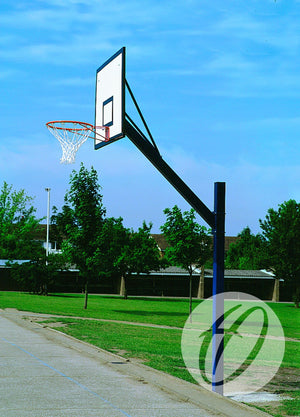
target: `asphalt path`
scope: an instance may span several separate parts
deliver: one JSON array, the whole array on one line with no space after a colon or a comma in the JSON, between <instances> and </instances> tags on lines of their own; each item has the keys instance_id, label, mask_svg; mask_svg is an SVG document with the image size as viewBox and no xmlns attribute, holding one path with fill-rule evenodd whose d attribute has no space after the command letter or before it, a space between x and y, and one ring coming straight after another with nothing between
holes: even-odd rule
<instances>
[{"instance_id":1,"label":"asphalt path","mask_svg":"<svg viewBox=\"0 0 300 417\"><path fill-rule=\"evenodd\" d=\"M0 311L0 417L62 417L66 416L83 417L101 416L106 417L216 417L244 417L267 416L266 414L207 391L199 387L169 376L142 365L131 362L53 330L26 319L17 311Z\"/></svg>"}]
</instances>

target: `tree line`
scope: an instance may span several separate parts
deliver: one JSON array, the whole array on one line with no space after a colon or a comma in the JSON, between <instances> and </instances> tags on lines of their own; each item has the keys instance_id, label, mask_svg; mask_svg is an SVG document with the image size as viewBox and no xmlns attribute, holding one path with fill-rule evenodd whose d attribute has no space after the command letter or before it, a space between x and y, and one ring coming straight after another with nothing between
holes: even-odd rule
<instances>
[{"instance_id":1,"label":"tree line","mask_svg":"<svg viewBox=\"0 0 300 417\"><path fill-rule=\"evenodd\" d=\"M51 233L54 239L61 244L62 254L49 254L47 258L43 247L33 239L42 220L36 217L36 209L32 206L33 199L25 194L25 190L15 191L5 181L0 192L0 259L7 259L13 275L22 285L24 289L32 292L47 294L48 285L55 280L60 271L73 265L77 267L84 281L85 291L84 308L87 308L89 283L102 277L117 274L121 277L121 289L125 299L127 295L127 279L130 274L148 273L170 265L180 266L188 271L190 276L190 311L191 309L191 287L193 270L197 267L209 266L212 261L211 231L196 222L194 209L182 213L177 206L165 209L166 221L161 230L169 245L163 258L155 241L151 237L152 224L143 223L136 231L123 225L123 218L107 217L97 173L93 167L89 171L82 163L79 172L73 171L70 176L69 189L65 194L64 203L60 211L53 206ZM279 205L278 210L269 209L265 219L259 221L262 232L254 236L248 226L238 236L238 240L230 246L225 261L225 267L229 269L271 269L277 277L292 285L296 305L299 305L300 290L300 205L294 199ZM17 259L30 260L21 264L16 262Z\"/></svg>"},{"instance_id":2,"label":"tree line","mask_svg":"<svg viewBox=\"0 0 300 417\"><path fill-rule=\"evenodd\" d=\"M266 269L272 271L275 275L276 279L284 279L284 285L288 285L291 291L296 307L299 307L300 297L300 204L291 199L279 205L277 210L270 208L267 213L265 219L259 219L261 232L257 234L253 234L249 227L244 228L242 232L238 235L238 241L230 245L225 261L225 267L229 269Z\"/></svg>"}]
</instances>

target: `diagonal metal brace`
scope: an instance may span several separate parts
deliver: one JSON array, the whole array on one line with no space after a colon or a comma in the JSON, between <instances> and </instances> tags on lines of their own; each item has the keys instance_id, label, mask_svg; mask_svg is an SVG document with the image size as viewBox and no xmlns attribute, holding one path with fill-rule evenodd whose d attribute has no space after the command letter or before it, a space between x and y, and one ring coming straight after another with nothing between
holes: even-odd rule
<instances>
[{"instance_id":1,"label":"diagonal metal brace","mask_svg":"<svg viewBox=\"0 0 300 417\"><path fill-rule=\"evenodd\" d=\"M144 139L143 137L128 120L125 120L124 127L124 133L131 141L146 157L156 168L169 182L195 210L206 222L210 227L215 228L215 215L209 209L197 196L184 182L163 159L156 148L149 141Z\"/></svg>"}]
</instances>

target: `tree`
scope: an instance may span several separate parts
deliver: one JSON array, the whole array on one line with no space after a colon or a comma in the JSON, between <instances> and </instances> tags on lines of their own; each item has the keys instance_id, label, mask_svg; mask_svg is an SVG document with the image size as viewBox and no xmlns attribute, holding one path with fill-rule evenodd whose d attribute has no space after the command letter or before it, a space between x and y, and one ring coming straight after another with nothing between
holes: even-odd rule
<instances>
[{"instance_id":1,"label":"tree","mask_svg":"<svg viewBox=\"0 0 300 417\"><path fill-rule=\"evenodd\" d=\"M127 299L127 277L133 273L148 273L152 270L157 270L162 266L162 262L159 250L156 243L150 234L152 226L151 223L149 226L144 222L137 232L123 226L121 218L117 219L111 218L106 220L102 230L102 234L99 238L99 242L96 257L104 273L111 268L121 276L121 288L120 293Z\"/></svg>"},{"instance_id":2,"label":"tree","mask_svg":"<svg viewBox=\"0 0 300 417\"><path fill-rule=\"evenodd\" d=\"M192 275L194 270L199 267L203 267L205 263L212 255L211 240L208 234L209 232L207 228L196 223L195 218L195 210L186 211L182 213L180 209L175 205L172 210L168 208L163 211L167 217L165 224L161 228L162 231L167 240L170 245L166 250L166 257L171 264L181 267L187 270L189 274L189 312L192 313Z\"/></svg>"},{"instance_id":3,"label":"tree","mask_svg":"<svg viewBox=\"0 0 300 417\"><path fill-rule=\"evenodd\" d=\"M102 203L102 196L100 192L100 187L96 170L92 167L90 171L81 164L79 172L73 170L71 174L69 183L70 187L65 196L65 204L62 209L62 213L56 213L52 217L52 221L65 239L62 245L63 253L68 257L69 261L77 266L84 280L85 290L85 297L84 308L87 309L88 293L88 284L90 280L98 278L98 274L97 263L94 255L97 249L98 236L100 235L104 223L105 209Z\"/></svg>"},{"instance_id":4,"label":"tree","mask_svg":"<svg viewBox=\"0 0 300 417\"><path fill-rule=\"evenodd\" d=\"M265 243L262 235L260 234L255 235L251 233L250 227L246 227L238 235L239 239L234 243L231 244L227 253L225 261L225 267L229 269L260 269L265 267L265 261L264 257L265 249Z\"/></svg>"},{"instance_id":5,"label":"tree","mask_svg":"<svg viewBox=\"0 0 300 417\"><path fill-rule=\"evenodd\" d=\"M32 256L43 253L43 249L39 243L34 240L34 235L41 220L36 218L35 215L36 210L32 205L33 198L26 195L25 190L16 191L4 181L0 194L0 258L12 260L17 259L31 259Z\"/></svg>"},{"instance_id":6,"label":"tree","mask_svg":"<svg viewBox=\"0 0 300 417\"><path fill-rule=\"evenodd\" d=\"M300 293L300 208L300 204L294 200L290 200L279 205L278 211L270 208L266 216L265 220L259 220L260 225L266 245L266 259L269 265L274 271L277 278L283 278L286 284L291 285L294 296L295 304L299 309Z\"/></svg>"},{"instance_id":7,"label":"tree","mask_svg":"<svg viewBox=\"0 0 300 417\"><path fill-rule=\"evenodd\" d=\"M23 263L14 262L8 263L11 267L11 276L19 282L23 290L30 291L36 294L44 295L48 295L48 291L49 285L53 284L53 283L58 276L60 272L64 267L64 261L62 255L58 254L50 254L46 257L45 250L42 256L33 256L30 261L27 261Z\"/></svg>"},{"instance_id":8,"label":"tree","mask_svg":"<svg viewBox=\"0 0 300 417\"><path fill-rule=\"evenodd\" d=\"M125 247L128 245L130 229L124 227L122 218L115 218L106 218L103 225L101 232L98 236L97 241L97 248L94 256L96 264L101 276L111 276L115 273L122 274L123 271L119 271L116 263Z\"/></svg>"},{"instance_id":9,"label":"tree","mask_svg":"<svg viewBox=\"0 0 300 417\"><path fill-rule=\"evenodd\" d=\"M151 233L152 223L148 227L144 221L142 227L139 228L137 232L130 231L128 235L127 245L123 246L120 256L116 259L115 266L121 272L124 284L124 297L127 298L126 276L134 272L138 274L143 273L148 273L152 270L158 270L163 264L158 247L155 241L151 236L150 231Z\"/></svg>"}]
</instances>

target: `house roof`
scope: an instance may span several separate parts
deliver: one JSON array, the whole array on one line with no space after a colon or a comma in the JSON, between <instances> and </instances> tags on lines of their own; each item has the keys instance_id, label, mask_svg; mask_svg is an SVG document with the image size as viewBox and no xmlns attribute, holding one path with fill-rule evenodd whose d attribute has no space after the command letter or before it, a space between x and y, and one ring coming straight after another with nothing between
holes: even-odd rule
<instances>
[{"instance_id":1,"label":"house roof","mask_svg":"<svg viewBox=\"0 0 300 417\"><path fill-rule=\"evenodd\" d=\"M225 278L248 279L274 279L275 275L271 272L264 270L239 270L234 269L230 270L225 270L224 273ZM205 277L208 278L212 278L213 276L213 270L211 269L206 269L205 272Z\"/></svg>"},{"instance_id":2,"label":"house roof","mask_svg":"<svg viewBox=\"0 0 300 417\"><path fill-rule=\"evenodd\" d=\"M163 234L151 234L152 237L156 242L160 250L163 252L167 249L166 248L170 246L165 237ZM234 236L225 236L225 251L226 253L229 249L230 245L240 239L240 237ZM212 236L211 239L212 241Z\"/></svg>"},{"instance_id":3,"label":"house roof","mask_svg":"<svg viewBox=\"0 0 300 417\"><path fill-rule=\"evenodd\" d=\"M7 262L9 262L9 260L5 259L0 259L0 268L7 268ZM30 262L30 260L15 260L11 261L11 262L19 264L19 265L27 262Z\"/></svg>"},{"instance_id":4,"label":"house roof","mask_svg":"<svg viewBox=\"0 0 300 417\"><path fill-rule=\"evenodd\" d=\"M170 245L163 234L151 234L151 236L156 242L159 248L163 253ZM39 240L46 241L46 233L47 225L45 224L39 224L34 234L34 238ZM231 244L236 242L240 238L236 236L225 236L225 252L227 252ZM50 231L51 233L52 226L50 223Z\"/></svg>"},{"instance_id":5,"label":"house roof","mask_svg":"<svg viewBox=\"0 0 300 417\"><path fill-rule=\"evenodd\" d=\"M240 238L239 236L225 236L225 252L228 252L230 245L237 242Z\"/></svg>"},{"instance_id":6,"label":"house roof","mask_svg":"<svg viewBox=\"0 0 300 417\"><path fill-rule=\"evenodd\" d=\"M224 278L227 279L272 279L276 278L274 274L265 270L224 270ZM158 271L151 271L149 275L158 275L162 277L165 276L189 276L188 271L182 268L174 266L171 266L165 269L161 269ZM205 269L205 278L213 278L213 269ZM193 276L199 276L201 271L200 269L195 269L193 272Z\"/></svg>"},{"instance_id":7,"label":"house roof","mask_svg":"<svg viewBox=\"0 0 300 417\"><path fill-rule=\"evenodd\" d=\"M164 269L160 269L159 271L151 271L151 274L155 275L155 274L163 276L180 276L184 275L189 276L189 274L187 270L180 267L174 266L170 266ZM198 269L195 269L192 274L195 275L199 276L200 272L202 272Z\"/></svg>"},{"instance_id":8,"label":"house roof","mask_svg":"<svg viewBox=\"0 0 300 417\"><path fill-rule=\"evenodd\" d=\"M151 234L151 236L156 242L158 246L161 251L165 251L166 248L170 246L167 241L164 235L162 234Z\"/></svg>"}]
</instances>

